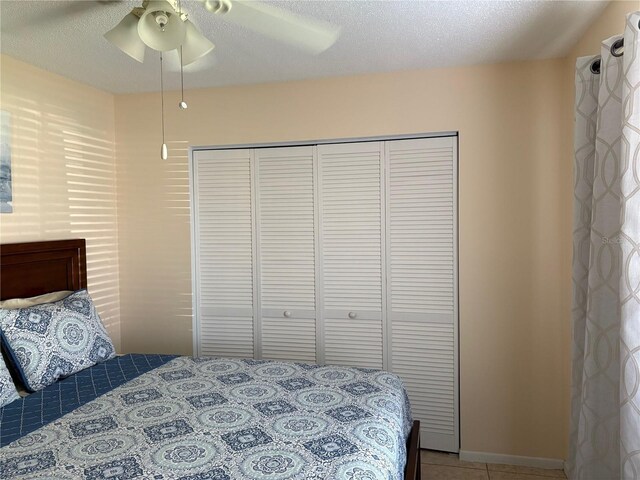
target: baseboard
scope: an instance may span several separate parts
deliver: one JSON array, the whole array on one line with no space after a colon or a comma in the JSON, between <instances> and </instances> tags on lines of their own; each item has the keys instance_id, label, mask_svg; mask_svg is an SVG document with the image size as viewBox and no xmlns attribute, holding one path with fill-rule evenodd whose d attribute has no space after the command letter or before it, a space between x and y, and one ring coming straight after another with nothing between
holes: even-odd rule
<instances>
[{"instance_id":1,"label":"baseboard","mask_svg":"<svg viewBox=\"0 0 640 480\"><path fill-rule=\"evenodd\" d=\"M520 456L481 452L465 451L461 450L459 453L460 460L474 462L501 464L515 465L548 469L564 469L564 460L560 459L544 458Z\"/></svg>"}]
</instances>

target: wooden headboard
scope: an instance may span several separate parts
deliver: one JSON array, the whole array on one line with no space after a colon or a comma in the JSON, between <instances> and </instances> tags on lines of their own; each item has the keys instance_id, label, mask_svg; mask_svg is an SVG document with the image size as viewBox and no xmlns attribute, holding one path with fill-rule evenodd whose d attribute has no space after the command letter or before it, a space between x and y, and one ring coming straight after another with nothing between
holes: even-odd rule
<instances>
[{"instance_id":1,"label":"wooden headboard","mask_svg":"<svg viewBox=\"0 0 640 480\"><path fill-rule=\"evenodd\" d=\"M0 245L0 300L11 298L22 298L34 296L56 291L69 290L73 291L87 287L86 258L86 243L84 239L73 239L71 240L61 240L6 244Z\"/></svg>"}]
</instances>

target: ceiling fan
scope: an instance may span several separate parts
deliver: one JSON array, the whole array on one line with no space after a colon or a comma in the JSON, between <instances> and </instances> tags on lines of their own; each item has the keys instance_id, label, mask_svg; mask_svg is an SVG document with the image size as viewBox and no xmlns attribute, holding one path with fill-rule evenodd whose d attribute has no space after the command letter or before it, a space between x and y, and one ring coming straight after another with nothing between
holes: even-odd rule
<instances>
[{"instance_id":1,"label":"ceiling fan","mask_svg":"<svg viewBox=\"0 0 640 480\"><path fill-rule=\"evenodd\" d=\"M160 63L162 130L161 159L168 159L168 148L165 142L164 115L163 52L175 50L179 53L182 97L178 107L183 110L187 109L184 94L182 68L208 53L214 48L214 44L200 33L182 9L182 0L143 0L142 6L133 8L118 24L104 35L106 39L135 60L143 63L147 47L160 52ZM264 35L299 48L311 54L319 54L333 45L339 36L339 28L326 22L301 16L280 8L259 1L235 0L198 0L210 12L220 16L226 20Z\"/></svg>"},{"instance_id":2,"label":"ceiling fan","mask_svg":"<svg viewBox=\"0 0 640 480\"><path fill-rule=\"evenodd\" d=\"M128 14L111 30L104 35L106 39L137 61L143 62L147 47L162 52L179 49L181 54L182 65L186 66L214 49L214 44L200 33L182 9L181 0L144 0L141 7L136 7ZM197 0L211 13L220 16L225 20L249 29L312 54L319 54L334 44L339 35L339 28L326 22L301 16L275 6L256 1L234 0Z\"/></svg>"}]
</instances>

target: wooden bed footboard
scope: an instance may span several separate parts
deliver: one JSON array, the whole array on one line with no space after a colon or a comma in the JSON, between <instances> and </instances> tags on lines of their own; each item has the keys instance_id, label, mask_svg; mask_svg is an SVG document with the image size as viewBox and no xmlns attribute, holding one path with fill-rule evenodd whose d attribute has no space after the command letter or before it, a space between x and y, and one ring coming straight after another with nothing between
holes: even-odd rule
<instances>
[{"instance_id":1,"label":"wooden bed footboard","mask_svg":"<svg viewBox=\"0 0 640 480\"><path fill-rule=\"evenodd\" d=\"M413 423L407 444L407 461L405 469L405 480L420 480L421 476L420 442L420 422L416 420Z\"/></svg>"}]
</instances>

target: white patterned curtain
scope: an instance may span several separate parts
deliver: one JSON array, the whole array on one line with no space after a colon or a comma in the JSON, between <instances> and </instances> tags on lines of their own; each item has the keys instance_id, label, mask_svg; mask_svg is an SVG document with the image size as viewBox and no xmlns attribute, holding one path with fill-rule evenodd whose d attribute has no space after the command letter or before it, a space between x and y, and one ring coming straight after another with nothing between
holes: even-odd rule
<instances>
[{"instance_id":1,"label":"white patterned curtain","mask_svg":"<svg viewBox=\"0 0 640 480\"><path fill-rule=\"evenodd\" d=\"M603 42L600 57L583 57L578 59L576 69L574 222L573 241L573 375L570 447L567 472L570 479L614 480L619 479L640 479L640 46L639 33L640 11L627 16L623 37L613 37ZM599 61L599 73L593 73Z\"/></svg>"}]
</instances>

